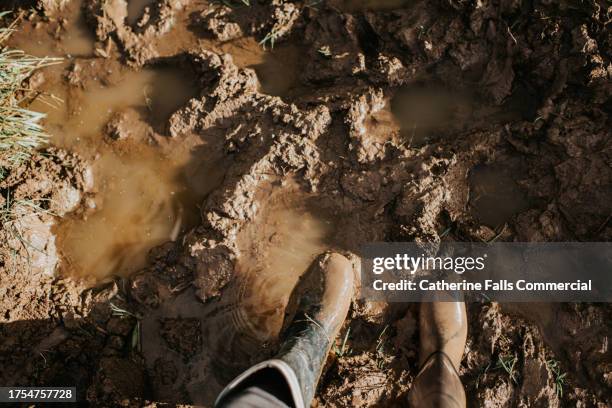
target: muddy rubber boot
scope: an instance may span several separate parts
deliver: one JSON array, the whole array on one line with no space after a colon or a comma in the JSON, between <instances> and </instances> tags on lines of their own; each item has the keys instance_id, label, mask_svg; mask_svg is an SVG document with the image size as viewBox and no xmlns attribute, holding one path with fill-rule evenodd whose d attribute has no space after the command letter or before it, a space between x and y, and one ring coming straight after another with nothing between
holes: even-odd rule
<instances>
[{"instance_id":1,"label":"muddy rubber boot","mask_svg":"<svg viewBox=\"0 0 612 408\"><path fill-rule=\"evenodd\" d=\"M420 360L421 368L414 381L409 396L410 406L416 407L464 408L466 404L465 392L459 376L458 371L464 350L467 336L467 320L464 302L432 302L421 304L420 313Z\"/></svg>"},{"instance_id":2,"label":"muddy rubber boot","mask_svg":"<svg viewBox=\"0 0 612 408\"><path fill-rule=\"evenodd\" d=\"M216 407L235 406L244 406L239 404L234 405L230 402L253 388L264 388L268 393L281 401L284 405L269 404L268 406L286 406L298 408L309 407L314 396L316 388L324 363L332 345L347 315L353 293L354 275L352 266L348 259L338 253L326 253L319 256L300 280L292 293L287 309L280 352L274 358L258 364L250 368L235 379L221 392L215 404Z\"/></svg>"}]
</instances>

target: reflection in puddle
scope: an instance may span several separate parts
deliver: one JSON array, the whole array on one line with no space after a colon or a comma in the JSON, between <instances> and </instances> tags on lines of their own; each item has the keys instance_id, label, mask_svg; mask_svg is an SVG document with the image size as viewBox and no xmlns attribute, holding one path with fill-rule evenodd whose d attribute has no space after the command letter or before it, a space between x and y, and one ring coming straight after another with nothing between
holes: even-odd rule
<instances>
[{"instance_id":1,"label":"reflection in puddle","mask_svg":"<svg viewBox=\"0 0 612 408\"><path fill-rule=\"evenodd\" d=\"M527 199L523 192L515 181L510 175L501 165L479 165L471 170L469 179L470 187L470 206L473 217L492 228L496 228L508 221L516 214L528 208L528 204Z\"/></svg>"}]
</instances>

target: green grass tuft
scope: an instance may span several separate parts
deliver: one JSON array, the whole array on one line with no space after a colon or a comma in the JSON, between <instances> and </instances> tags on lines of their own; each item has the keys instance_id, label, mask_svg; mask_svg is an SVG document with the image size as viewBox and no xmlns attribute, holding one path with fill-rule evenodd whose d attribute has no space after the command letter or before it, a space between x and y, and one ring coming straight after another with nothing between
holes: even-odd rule
<instances>
[{"instance_id":1,"label":"green grass tuft","mask_svg":"<svg viewBox=\"0 0 612 408\"><path fill-rule=\"evenodd\" d=\"M555 391L558 397L562 399L564 391L564 386L567 385L567 373L561 371L560 362L554 359L550 359L546 362L549 369L554 376L555 382Z\"/></svg>"},{"instance_id":2,"label":"green grass tuft","mask_svg":"<svg viewBox=\"0 0 612 408\"><path fill-rule=\"evenodd\" d=\"M499 356L495 369L502 369L508 374L510 381L514 383L514 384L518 384L518 374L516 370L516 365L518 358L515 353L511 355Z\"/></svg>"}]
</instances>

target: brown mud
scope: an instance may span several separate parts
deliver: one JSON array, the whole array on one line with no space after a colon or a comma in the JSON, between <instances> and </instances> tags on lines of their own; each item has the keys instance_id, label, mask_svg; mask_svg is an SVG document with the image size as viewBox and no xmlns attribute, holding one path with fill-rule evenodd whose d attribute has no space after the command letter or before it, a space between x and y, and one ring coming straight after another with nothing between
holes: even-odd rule
<instances>
[{"instance_id":1,"label":"brown mud","mask_svg":"<svg viewBox=\"0 0 612 408\"><path fill-rule=\"evenodd\" d=\"M54 144L0 181L0 192L12 191L16 200L39 202L47 211L31 215L23 204L17 225L2 225L0 253L0 383L4 385L77 385L79 398L96 406L186 404L210 406L219 390L240 370L275 353L282 314L291 287L316 253L334 247L356 258L361 243L375 241L501 240L506 241L609 241L612 237L611 99L610 6L606 1L530 1L331 2L251 1L249 7L240 2L95 0L50 2L40 0L26 14L10 44L37 55L63 55L65 63L41 72L30 81L57 108L49 109L38 98L33 105L49 113L47 124ZM605 406L612 398L612 365L609 348L611 310L608 304L505 305L486 303L469 305L469 339L460 371L471 406ZM403 406L418 364L418 305L381 304L356 299L319 384L315 406ZM24 240L8 239L9 228L17 228ZM58 105L48 94L57 94L64 102ZM515 367L508 372L500 361Z\"/></svg>"}]
</instances>

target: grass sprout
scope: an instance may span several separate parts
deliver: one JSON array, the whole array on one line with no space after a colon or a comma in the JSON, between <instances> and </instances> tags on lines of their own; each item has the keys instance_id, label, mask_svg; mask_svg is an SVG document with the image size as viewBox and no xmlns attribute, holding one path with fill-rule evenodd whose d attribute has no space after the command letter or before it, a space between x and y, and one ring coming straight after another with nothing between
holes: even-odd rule
<instances>
[{"instance_id":1,"label":"grass sprout","mask_svg":"<svg viewBox=\"0 0 612 408\"><path fill-rule=\"evenodd\" d=\"M122 318L128 318L128 317L136 319L136 323L132 329L131 338L131 343L130 345L133 350L141 351L141 317L136 314L129 311L118 306L112 302L109 303L113 315Z\"/></svg>"},{"instance_id":2,"label":"grass sprout","mask_svg":"<svg viewBox=\"0 0 612 408\"><path fill-rule=\"evenodd\" d=\"M519 358L515 355L509 355L503 356L499 355L495 369L503 369L508 375L510 379L513 383L518 384L517 373L515 369L516 364Z\"/></svg>"},{"instance_id":3,"label":"grass sprout","mask_svg":"<svg viewBox=\"0 0 612 408\"><path fill-rule=\"evenodd\" d=\"M334 349L335 354L339 357L343 357L349 354L350 354L351 350L350 348L347 348L347 343L350 333L350 327L349 327L346 332L344 337L340 348L339 349L336 345Z\"/></svg>"},{"instance_id":4,"label":"grass sprout","mask_svg":"<svg viewBox=\"0 0 612 408\"><path fill-rule=\"evenodd\" d=\"M555 391L558 397L561 398L563 397L564 387L567 383L567 373L561 371L560 362L554 359L549 359L546 363L550 371L553 373L555 382Z\"/></svg>"},{"instance_id":5,"label":"grass sprout","mask_svg":"<svg viewBox=\"0 0 612 408\"><path fill-rule=\"evenodd\" d=\"M277 41L281 34L281 30L274 26L259 43L263 48L264 49L266 49L266 47L269 43L270 49L274 49L275 42Z\"/></svg>"},{"instance_id":6,"label":"grass sprout","mask_svg":"<svg viewBox=\"0 0 612 408\"><path fill-rule=\"evenodd\" d=\"M114 304L114 303L110 302L110 306L112 313L113 316L116 316L124 318L125 317L132 317L138 319L138 316L137 316L133 313Z\"/></svg>"}]
</instances>

